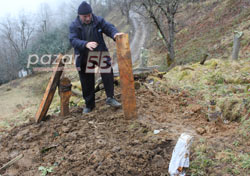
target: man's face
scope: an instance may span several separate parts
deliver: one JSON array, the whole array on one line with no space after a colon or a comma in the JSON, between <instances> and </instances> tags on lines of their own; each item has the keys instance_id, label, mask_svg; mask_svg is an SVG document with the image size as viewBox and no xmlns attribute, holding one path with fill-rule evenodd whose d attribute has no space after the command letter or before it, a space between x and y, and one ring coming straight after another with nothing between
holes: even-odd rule
<instances>
[{"instance_id":1,"label":"man's face","mask_svg":"<svg viewBox=\"0 0 250 176\"><path fill-rule=\"evenodd\" d=\"M86 15L79 15L80 19L81 19L82 23L86 24L90 24L92 19L92 14L88 14Z\"/></svg>"}]
</instances>

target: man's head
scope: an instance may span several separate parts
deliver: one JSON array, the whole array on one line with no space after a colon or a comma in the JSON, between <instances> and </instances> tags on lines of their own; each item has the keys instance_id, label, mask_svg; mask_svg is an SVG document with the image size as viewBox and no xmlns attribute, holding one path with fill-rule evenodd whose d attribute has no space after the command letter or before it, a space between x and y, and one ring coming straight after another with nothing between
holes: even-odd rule
<instances>
[{"instance_id":1,"label":"man's head","mask_svg":"<svg viewBox=\"0 0 250 176\"><path fill-rule=\"evenodd\" d=\"M91 7L87 2L83 1L80 5L78 9L78 14L81 20L84 24L88 24L91 23L92 17L92 9Z\"/></svg>"}]
</instances>

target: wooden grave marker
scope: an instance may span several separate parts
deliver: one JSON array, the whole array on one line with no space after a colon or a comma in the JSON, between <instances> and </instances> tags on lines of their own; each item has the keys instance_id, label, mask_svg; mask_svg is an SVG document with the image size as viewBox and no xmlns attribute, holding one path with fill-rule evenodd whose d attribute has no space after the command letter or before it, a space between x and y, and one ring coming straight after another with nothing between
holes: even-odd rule
<instances>
[{"instance_id":1,"label":"wooden grave marker","mask_svg":"<svg viewBox=\"0 0 250 176\"><path fill-rule=\"evenodd\" d=\"M136 101L133 72L132 68L131 51L130 53L129 39L128 34L117 35L116 42L117 54L119 71L120 73L121 90L122 98L122 105L124 113L126 119L132 119L137 118Z\"/></svg>"},{"instance_id":2,"label":"wooden grave marker","mask_svg":"<svg viewBox=\"0 0 250 176\"><path fill-rule=\"evenodd\" d=\"M57 58L57 64L55 68L54 69L53 73L49 82L45 93L43 97L42 101L36 114L35 117L37 123L41 122L44 119L46 115L50 105L53 99L55 92L60 80L60 78L62 74L64 66L63 59L63 55L60 54Z\"/></svg>"}]
</instances>

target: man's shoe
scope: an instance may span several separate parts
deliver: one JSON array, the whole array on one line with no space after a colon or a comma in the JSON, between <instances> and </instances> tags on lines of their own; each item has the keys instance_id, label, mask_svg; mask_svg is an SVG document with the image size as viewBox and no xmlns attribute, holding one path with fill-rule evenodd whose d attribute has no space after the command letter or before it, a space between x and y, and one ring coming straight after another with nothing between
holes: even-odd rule
<instances>
[{"instance_id":1,"label":"man's shoe","mask_svg":"<svg viewBox=\"0 0 250 176\"><path fill-rule=\"evenodd\" d=\"M94 108L89 108L85 107L82 112L82 114L86 114L91 112Z\"/></svg>"},{"instance_id":2,"label":"man's shoe","mask_svg":"<svg viewBox=\"0 0 250 176\"><path fill-rule=\"evenodd\" d=\"M106 104L111 106L117 108L121 107L121 104L114 98L108 97L106 100Z\"/></svg>"}]
</instances>

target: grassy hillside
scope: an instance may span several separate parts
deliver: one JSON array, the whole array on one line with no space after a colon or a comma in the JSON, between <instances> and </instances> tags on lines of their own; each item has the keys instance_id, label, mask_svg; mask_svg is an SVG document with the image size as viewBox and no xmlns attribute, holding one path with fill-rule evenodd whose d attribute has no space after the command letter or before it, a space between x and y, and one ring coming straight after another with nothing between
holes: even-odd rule
<instances>
[{"instance_id":1,"label":"grassy hillside","mask_svg":"<svg viewBox=\"0 0 250 176\"><path fill-rule=\"evenodd\" d=\"M12 81L10 83L2 85L0 88L0 107L1 105L0 112L0 132L6 128L13 127L20 124L27 122L31 118L33 118L36 111L40 102L45 89L51 75L51 73L41 73Z\"/></svg>"},{"instance_id":2,"label":"grassy hillside","mask_svg":"<svg viewBox=\"0 0 250 176\"><path fill-rule=\"evenodd\" d=\"M177 86L183 89L188 90L194 94L201 94L203 97L205 102L204 105L207 106L211 100L216 101L218 106L222 109L223 115L223 120L235 121L239 121L242 116L246 115L246 111L250 109L250 57L249 59L245 59L238 62L234 62L230 60L225 61L221 59L212 59L208 61L203 65L197 63L187 66L180 66L176 67L166 74L165 77L168 85L172 85Z\"/></svg>"},{"instance_id":3,"label":"grassy hillside","mask_svg":"<svg viewBox=\"0 0 250 176\"><path fill-rule=\"evenodd\" d=\"M213 58L228 59L231 57L233 44L234 31L240 31L244 32L241 42L241 49L239 55L239 59L250 58L250 10L249 12L250 2L247 0L236 1L232 0L223 0L219 1L215 0L211 0L198 3L191 3L186 5L182 5L179 9L179 12L176 17L176 25L177 29L175 45L176 55L176 60L177 64L183 64L200 61L205 53L209 54L209 59ZM147 44L151 52L150 62L152 65L165 63L166 55L166 49L162 46L162 41L159 37L156 31L151 35L152 37Z\"/></svg>"},{"instance_id":4,"label":"grassy hillside","mask_svg":"<svg viewBox=\"0 0 250 176\"><path fill-rule=\"evenodd\" d=\"M249 1L242 1L226 0L218 1L212 0L206 2L188 6L181 9L184 13L180 13L177 20L180 18L185 27L181 28L180 32L177 35L176 45L177 47L177 59L183 60L184 63L191 61L198 61L203 53L209 53L213 57L220 57L226 59L230 57L232 52L233 38L233 31L240 31L244 32L244 36L241 42L241 47L240 58L250 57L250 30L249 32L250 24L250 13L249 8L250 6Z\"/></svg>"}]
</instances>

